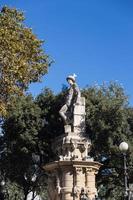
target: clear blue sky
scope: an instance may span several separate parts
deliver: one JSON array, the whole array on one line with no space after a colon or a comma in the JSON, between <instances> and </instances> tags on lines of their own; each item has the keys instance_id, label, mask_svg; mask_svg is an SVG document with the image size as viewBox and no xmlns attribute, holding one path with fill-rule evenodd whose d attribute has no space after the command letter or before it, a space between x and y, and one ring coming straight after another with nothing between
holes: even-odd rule
<instances>
[{"instance_id":1,"label":"clear blue sky","mask_svg":"<svg viewBox=\"0 0 133 200\"><path fill-rule=\"evenodd\" d=\"M61 90L62 84L66 83L65 78L68 74L75 73L78 75L78 82L80 87L82 88L87 85L92 85L96 83L101 84L105 81L107 82L116 80L124 86L126 93L130 97L129 101L133 105L133 0L1 0L1 6L6 5L17 8L25 12L26 20L26 24L30 27L32 27L34 32L40 39L44 39L45 43L44 47L47 53L55 60L55 64L53 64L49 70L49 73L43 78L42 83L38 83L31 86L30 89L33 95L38 94L44 86L50 87L53 91L57 92Z\"/></svg>"}]
</instances>

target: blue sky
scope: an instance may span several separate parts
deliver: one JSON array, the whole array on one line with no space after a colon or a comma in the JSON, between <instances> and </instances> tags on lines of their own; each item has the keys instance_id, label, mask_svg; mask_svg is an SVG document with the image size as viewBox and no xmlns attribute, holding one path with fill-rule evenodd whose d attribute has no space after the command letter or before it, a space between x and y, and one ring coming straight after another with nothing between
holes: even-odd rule
<instances>
[{"instance_id":1,"label":"blue sky","mask_svg":"<svg viewBox=\"0 0 133 200\"><path fill-rule=\"evenodd\" d=\"M114 81L116 80L124 86L126 92L129 96L130 105L133 105L133 54L133 0L56 0L1 0L1 6L6 5L17 8L25 12L26 20L26 24L30 27L32 27L35 34L37 34L38 38L45 40L44 49L56 62L50 67L49 72L42 80L42 83L38 83L30 85L30 90L33 95L37 95L45 87L50 87L53 91L58 92L61 90L62 84L66 84L65 77L70 74L75 72L78 76L78 83L81 88L85 87L87 85L93 85L96 83L101 84L104 82Z\"/></svg>"}]
</instances>

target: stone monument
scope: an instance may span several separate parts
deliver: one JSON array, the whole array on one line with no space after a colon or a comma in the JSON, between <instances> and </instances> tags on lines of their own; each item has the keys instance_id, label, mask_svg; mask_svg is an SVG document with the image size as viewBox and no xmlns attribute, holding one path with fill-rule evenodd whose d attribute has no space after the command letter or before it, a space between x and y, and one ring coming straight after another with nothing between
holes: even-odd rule
<instances>
[{"instance_id":1,"label":"stone monument","mask_svg":"<svg viewBox=\"0 0 133 200\"><path fill-rule=\"evenodd\" d=\"M59 112L64 124L64 133L60 136L56 138L53 144L53 149L57 156L57 160L44 166L45 171L48 173L48 200L94 200L97 194L97 190L95 184L95 177L101 165L99 162L95 162L92 157L89 156L91 145L91 141L86 137L85 126L85 98L81 96L79 88L75 80L76 77L75 74L67 77L67 80L71 87L68 89L68 93L66 97L66 101L62 107Z\"/></svg>"}]
</instances>

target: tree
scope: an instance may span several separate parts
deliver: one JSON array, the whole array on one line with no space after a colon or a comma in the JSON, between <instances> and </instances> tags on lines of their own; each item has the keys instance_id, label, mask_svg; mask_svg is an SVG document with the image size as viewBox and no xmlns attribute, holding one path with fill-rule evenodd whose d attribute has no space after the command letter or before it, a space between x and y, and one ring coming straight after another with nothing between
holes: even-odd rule
<instances>
[{"instance_id":1,"label":"tree","mask_svg":"<svg viewBox=\"0 0 133 200\"><path fill-rule=\"evenodd\" d=\"M44 193L46 189L46 184L47 178L44 172L45 171L41 169L41 165L46 163L53 159L54 155L51 148L51 140L56 136L63 133L63 126L59 118L58 111L60 107L61 100L64 96L62 94L55 96L50 89L46 89L34 100L31 95L26 97L20 96L15 102L8 110L8 115L5 120L3 126L3 135L1 135L1 152L3 152L0 159L1 163L0 169L2 169L3 174L7 181L7 186L11 199L15 199L15 195L21 192L21 196L26 199L28 194L31 192L37 192L43 196L47 196ZM13 187L9 187L9 182L12 182ZM33 181L35 177L36 181ZM12 191L15 190L15 193Z\"/></svg>"},{"instance_id":2,"label":"tree","mask_svg":"<svg viewBox=\"0 0 133 200\"><path fill-rule=\"evenodd\" d=\"M12 199L16 199L14 195L18 193L17 191L21 191L21 194L25 200L27 199L28 193L32 191L36 191L40 190L40 184L42 184L42 178L44 174L41 169L40 157L42 153L42 148L45 149L44 153L46 153L47 143L44 141L39 140L38 134L44 124L41 118L41 109L34 102L33 98L29 95L30 96L22 97L24 96L18 98L8 111L8 116L5 120L3 126L3 135L1 135L1 140L3 140L3 146L1 150L1 156L0 160L1 160L0 168L5 179L8 191ZM14 187L8 187L12 181ZM48 156L43 154L43 158ZM45 185L45 181L43 181L43 185ZM12 192L11 190L15 190L16 192ZM15 185L18 186L19 187L15 187ZM17 199L21 197L19 196Z\"/></svg>"},{"instance_id":3,"label":"tree","mask_svg":"<svg viewBox=\"0 0 133 200\"><path fill-rule=\"evenodd\" d=\"M47 73L48 67L50 64L49 57L43 52L42 45L43 41L39 40L35 34L33 34L32 29L25 26L24 19L24 14L16 9L9 8L5 6L1 9L0 16L0 116L5 115L7 110L8 105L10 105L13 100L15 96L23 95L25 90L27 89L29 84L33 82L39 81L42 76Z\"/></svg>"},{"instance_id":4,"label":"tree","mask_svg":"<svg viewBox=\"0 0 133 200\"><path fill-rule=\"evenodd\" d=\"M83 95L86 99L86 131L91 139L92 141L92 146L91 155L97 160L103 163L103 167L101 167L98 177L98 183L100 194L98 194L102 196L106 199L116 199L120 200L122 197L122 193L119 191L123 191L123 168L122 170L123 163L123 159L119 151L118 147L121 141L127 141L130 147L128 154L128 162L133 163L133 153L132 148L133 144L132 135L133 134L132 123L133 115L131 115L131 110L129 107L127 98L122 87L115 83L111 83L109 86L103 85L100 87L93 87L87 88L83 90ZM130 109L130 115L128 114Z\"/></svg>"}]
</instances>

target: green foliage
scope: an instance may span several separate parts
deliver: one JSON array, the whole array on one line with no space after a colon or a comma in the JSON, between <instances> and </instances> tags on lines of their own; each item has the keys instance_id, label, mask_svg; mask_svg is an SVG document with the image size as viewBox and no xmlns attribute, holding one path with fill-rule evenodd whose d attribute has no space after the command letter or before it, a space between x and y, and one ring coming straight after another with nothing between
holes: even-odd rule
<instances>
[{"instance_id":1,"label":"green foliage","mask_svg":"<svg viewBox=\"0 0 133 200\"><path fill-rule=\"evenodd\" d=\"M103 166L100 171L98 175L97 181L99 188L103 188L98 192L101 196L103 195L105 199L116 199L120 200L122 193L117 194L118 187L123 191L123 168L122 170L123 163L123 159L119 151L118 147L121 141L125 141L129 144L130 148L128 155L128 159L129 163L133 163L133 152L131 146L133 146L132 131L131 127L132 117L132 112L128 106L127 98L124 92L123 88L115 83L111 83L108 87L105 84L100 87L95 87L87 88L83 90L83 95L86 99L86 131L91 139L92 141L92 146L91 155L97 160L103 163Z\"/></svg>"},{"instance_id":2,"label":"green foliage","mask_svg":"<svg viewBox=\"0 0 133 200\"><path fill-rule=\"evenodd\" d=\"M104 85L100 87L95 87L87 88L83 90L83 96L85 96L86 100L86 121L87 131L89 135L92 140L95 147L94 149L94 153L98 158L98 154L109 152L107 150L112 146L117 148L117 146L121 140L125 140L127 135L129 134L129 125L127 121L127 112L126 108L128 107L127 98L124 93L123 89L118 85L115 83L111 83L108 87ZM104 145L101 150L99 148L103 143L104 140ZM100 144L98 146L94 144L96 143ZM112 149L109 150L112 151Z\"/></svg>"},{"instance_id":3,"label":"green foliage","mask_svg":"<svg viewBox=\"0 0 133 200\"><path fill-rule=\"evenodd\" d=\"M37 147L36 148L37 143L37 139L38 131L41 129L42 125L42 119L40 119L41 113L41 111L39 107L34 103L32 97L30 96L26 96L28 97L21 97L17 98L16 102L8 109L8 112L9 114L4 123L4 137L9 139L9 145L7 142L7 147L13 151L13 149L25 154L29 154L36 151ZM17 146L14 145L17 144Z\"/></svg>"},{"instance_id":4,"label":"green foliage","mask_svg":"<svg viewBox=\"0 0 133 200\"><path fill-rule=\"evenodd\" d=\"M54 95L52 91L50 89L46 88L45 88L43 92L36 98L36 102L38 106L39 106L42 111L42 118L45 119L47 127L46 125L45 127L46 127L47 135L52 138L58 135L62 134L63 130L64 130L63 125L59 116L59 109L60 109L62 104L64 101L64 93L66 92L63 92L57 95Z\"/></svg>"},{"instance_id":5,"label":"green foliage","mask_svg":"<svg viewBox=\"0 0 133 200\"><path fill-rule=\"evenodd\" d=\"M16 183L15 182L11 182L9 179L6 183L6 186L5 186L7 190L5 191L8 193L5 193L5 197L4 200L17 200L15 199L19 200L23 200L21 199L24 198L23 191L21 187Z\"/></svg>"},{"instance_id":6,"label":"green foliage","mask_svg":"<svg viewBox=\"0 0 133 200\"><path fill-rule=\"evenodd\" d=\"M39 133L39 136L40 140L45 141L47 142L48 146L47 151L45 148L45 152L49 155L47 158L47 162L50 161L52 161L55 157L53 150L51 148L51 144L52 142L55 138L56 137L64 132L64 129L63 124L60 118L59 113L60 108L63 101L64 97L63 93L62 93L58 95L54 95L52 91L50 89L46 88L45 88L43 92L40 94L38 96L35 101L36 103L40 108L42 112L41 117L44 121L45 127L44 125Z\"/></svg>"},{"instance_id":7,"label":"green foliage","mask_svg":"<svg viewBox=\"0 0 133 200\"><path fill-rule=\"evenodd\" d=\"M37 156L41 154L41 145L43 145L43 148L46 148L46 144L44 140L42 144L39 139L38 134L41 129L43 124L43 120L41 118L41 111L39 107L34 102L31 96L25 97L19 97L11 107L8 111L8 116L5 121L3 127L3 135L4 147L3 145L4 152L1 157L1 168L3 173L6 178L20 186L24 196L28 195L29 192L33 190L33 188L39 188L40 180L41 170L39 166L40 162ZM35 160L35 156L37 157L37 161ZM34 182L32 179L35 177Z\"/></svg>"},{"instance_id":8,"label":"green foliage","mask_svg":"<svg viewBox=\"0 0 133 200\"><path fill-rule=\"evenodd\" d=\"M12 97L16 95L22 95L27 88L29 83L39 81L42 75L46 74L49 64L49 60L48 56L43 52L42 45L43 41L37 39L37 36L32 33L32 29L28 28L24 23L24 14L16 9L9 8L5 6L1 9L0 16L0 116L5 115L8 104L11 104Z\"/></svg>"}]
</instances>

